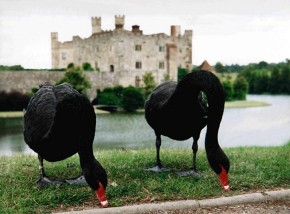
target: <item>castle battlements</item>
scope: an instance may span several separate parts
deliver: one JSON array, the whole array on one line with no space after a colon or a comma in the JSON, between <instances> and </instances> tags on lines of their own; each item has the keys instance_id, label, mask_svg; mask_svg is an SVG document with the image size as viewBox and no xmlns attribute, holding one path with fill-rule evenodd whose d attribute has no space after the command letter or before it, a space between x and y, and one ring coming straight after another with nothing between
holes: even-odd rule
<instances>
[{"instance_id":1,"label":"castle battlements","mask_svg":"<svg viewBox=\"0 0 290 214\"><path fill-rule=\"evenodd\" d=\"M78 36L73 36L71 41L58 42L58 32L51 32L51 39L52 63L52 68L56 69L61 68L66 68L68 64L72 63L76 66L81 66L86 62L90 63L93 68L99 72L108 72L115 76L114 81L124 85L136 85L135 79L141 79L146 72L152 72L158 84L168 77L173 80L177 80L177 69L180 67L191 69L192 63L192 30L186 30L182 36L181 31L181 26L177 25L170 26L170 35L160 32L148 35L144 34L139 25L133 25L131 30L124 29L125 23L125 15L115 15L115 29L105 30L102 29L102 18L97 16L91 17L92 33L88 38L82 38ZM126 72L130 74L130 76L126 76ZM117 82L115 78L119 78Z\"/></svg>"}]
</instances>

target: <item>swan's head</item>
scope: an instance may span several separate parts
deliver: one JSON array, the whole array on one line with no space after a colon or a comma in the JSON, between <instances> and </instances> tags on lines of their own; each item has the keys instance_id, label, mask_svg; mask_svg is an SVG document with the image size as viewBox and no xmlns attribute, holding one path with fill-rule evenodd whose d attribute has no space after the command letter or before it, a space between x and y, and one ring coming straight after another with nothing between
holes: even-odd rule
<instances>
[{"instance_id":1,"label":"swan's head","mask_svg":"<svg viewBox=\"0 0 290 214\"><path fill-rule=\"evenodd\" d=\"M230 163L228 158L223 151L219 148L216 150L212 151L207 154L208 156L209 163L212 168L214 171L218 176L218 178L222 187L225 191L229 191L230 189L228 179L228 174L230 166Z\"/></svg>"},{"instance_id":2,"label":"swan's head","mask_svg":"<svg viewBox=\"0 0 290 214\"><path fill-rule=\"evenodd\" d=\"M229 191L230 189L228 181L228 173L222 165L221 167L221 171L218 175L219 180L222 187L225 191Z\"/></svg>"},{"instance_id":3,"label":"swan's head","mask_svg":"<svg viewBox=\"0 0 290 214\"><path fill-rule=\"evenodd\" d=\"M100 202L101 206L104 207L108 207L108 202L106 196L107 179L107 175L105 170L100 163L96 160L94 160L93 164L88 164L86 168L85 166L83 169L84 176L88 184L92 189L95 193Z\"/></svg>"},{"instance_id":4,"label":"swan's head","mask_svg":"<svg viewBox=\"0 0 290 214\"><path fill-rule=\"evenodd\" d=\"M106 207L108 207L108 202L106 198L106 194L105 189L102 183L100 181L99 183L99 187L95 192L96 195L100 202L101 206L105 208Z\"/></svg>"},{"instance_id":5,"label":"swan's head","mask_svg":"<svg viewBox=\"0 0 290 214\"><path fill-rule=\"evenodd\" d=\"M97 186L94 185L94 187L95 193L100 202L101 206L105 208L106 207L108 207L108 202L106 198L106 194L107 180L107 175L105 170L100 164L95 172L94 176L94 182L97 183ZM97 177L95 177L96 176L97 174Z\"/></svg>"}]
</instances>

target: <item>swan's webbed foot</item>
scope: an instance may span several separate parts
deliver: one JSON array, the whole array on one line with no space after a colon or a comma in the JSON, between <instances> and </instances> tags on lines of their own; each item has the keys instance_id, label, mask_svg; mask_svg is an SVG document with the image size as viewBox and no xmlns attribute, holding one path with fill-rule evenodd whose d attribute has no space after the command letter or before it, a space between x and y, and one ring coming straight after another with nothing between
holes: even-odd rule
<instances>
[{"instance_id":1,"label":"swan's webbed foot","mask_svg":"<svg viewBox=\"0 0 290 214\"><path fill-rule=\"evenodd\" d=\"M45 176L43 176L39 178L36 183L37 183L37 186L41 188L42 187L49 185L59 186L65 183L65 181L61 180L51 179Z\"/></svg>"},{"instance_id":2,"label":"swan's webbed foot","mask_svg":"<svg viewBox=\"0 0 290 214\"><path fill-rule=\"evenodd\" d=\"M65 181L70 184L83 185L87 185L87 183L83 175L80 175L80 176L73 178L66 179Z\"/></svg>"},{"instance_id":3,"label":"swan's webbed foot","mask_svg":"<svg viewBox=\"0 0 290 214\"><path fill-rule=\"evenodd\" d=\"M202 173L198 172L197 171L195 167L191 167L189 170L176 172L177 175L181 177L187 177L191 176L196 177L202 177Z\"/></svg>"},{"instance_id":4,"label":"swan's webbed foot","mask_svg":"<svg viewBox=\"0 0 290 214\"><path fill-rule=\"evenodd\" d=\"M169 168L165 167L161 164L156 164L156 165L150 168L144 170L148 171L157 172L158 173L162 172L166 172L173 171Z\"/></svg>"}]
</instances>

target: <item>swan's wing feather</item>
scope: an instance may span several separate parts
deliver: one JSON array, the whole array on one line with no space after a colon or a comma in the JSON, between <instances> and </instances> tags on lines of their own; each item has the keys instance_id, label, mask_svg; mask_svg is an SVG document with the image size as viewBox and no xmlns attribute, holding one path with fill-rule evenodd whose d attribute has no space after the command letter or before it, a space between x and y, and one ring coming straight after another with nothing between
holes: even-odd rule
<instances>
[{"instance_id":1,"label":"swan's wing feather","mask_svg":"<svg viewBox=\"0 0 290 214\"><path fill-rule=\"evenodd\" d=\"M26 112L24 116L24 140L30 147L34 144L38 143L49 135L51 129L53 125L56 112L56 98L53 91L53 86L47 82L37 91L37 93L31 98L27 107Z\"/></svg>"}]
</instances>

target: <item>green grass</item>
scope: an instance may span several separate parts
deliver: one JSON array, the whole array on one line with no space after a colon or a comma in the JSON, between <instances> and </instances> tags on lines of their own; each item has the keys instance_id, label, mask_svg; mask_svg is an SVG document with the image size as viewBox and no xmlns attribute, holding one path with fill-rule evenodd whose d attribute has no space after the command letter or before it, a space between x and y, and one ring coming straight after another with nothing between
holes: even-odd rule
<instances>
[{"instance_id":1,"label":"green grass","mask_svg":"<svg viewBox=\"0 0 290 214\"><path fill-rule=\"evenodd\" d=\"M131 204L188 199L201 199L235 195L247 192L263 191L290 187L290 141L287 145L278 147L252 147L230 148L224 149L231 162L229 177L231 189L228 193L223 191L220 186L217 177L211 169L207 161L205 151L201 149L198 153L198 168L203 174L201 178L187 177L178 177L174 172L157 174L143 170L155 164L155 150L120 150L96 151L95 155L108 172L109 183L107 189L107 197L111 206L121 206ZM50 213L54 211L76 210L86 208L99 207L99 202L88 186L65 185L58 187L37 188L35 182L38 178L38 161L36 157L20 155L12 157L0 157L0 213ZM63 178L77 176L80 172L78 155L76 155L63 161L52 163L45 162L46 173L50 176ZM165 166L180 169L187 169L191 164L192 154L191 150L161 148L161 158Z\"/></svg>"}]
</instances>

